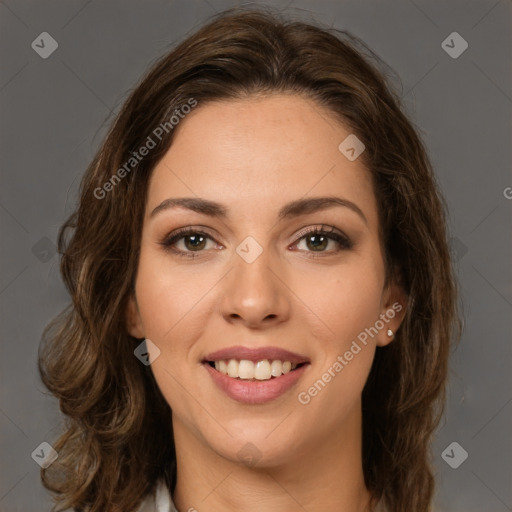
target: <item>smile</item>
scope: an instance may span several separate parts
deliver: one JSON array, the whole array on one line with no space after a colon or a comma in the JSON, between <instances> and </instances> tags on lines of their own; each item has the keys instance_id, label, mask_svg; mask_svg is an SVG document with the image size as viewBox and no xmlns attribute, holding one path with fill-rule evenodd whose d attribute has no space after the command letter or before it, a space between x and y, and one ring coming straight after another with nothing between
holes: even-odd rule
<instances>
[{"instance_id":1,"label":"smile","mask_svg":"<svg viewBox=\"0 0 512 512\"><path fill-rule=\"evenodd\" d=\"M289 391L295 386L310 364L309 359L298 354L275 347L250 348L238 346L220 350L205 357L202 362L204 367L217 387L230 398L240 403L253 405L266 403L276 399Z\"/></svg>"},{"instance_id":2,"label":"smile","mask_svg":"<svg viewBox=\"0 0 512 512\"><path fill-rule=\"evenodd\" d=\"M232 378L236 378L244 380L257 380L262 381L280 377L296 369L300 365L288 361L274 360L270 361L266 359L255 362L246 359L238 360L233 358L228 360L224 360L210 361L209 364L222 374L227 375Z\"/></svg>"}]
</instances>

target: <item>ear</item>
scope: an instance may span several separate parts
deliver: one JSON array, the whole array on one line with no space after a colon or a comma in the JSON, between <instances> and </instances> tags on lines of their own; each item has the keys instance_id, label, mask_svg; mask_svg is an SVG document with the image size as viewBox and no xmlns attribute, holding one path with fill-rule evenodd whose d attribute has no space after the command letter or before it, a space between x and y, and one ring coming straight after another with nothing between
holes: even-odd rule
<instances>
[{"instance_id":1,"label":"ear","mask_svg":"<svg viewBox=\"0 0 512 512\"><path fill-rule=\"evenodd\" d=\"M408 300L408 295L399 283L393 282L385 289L383 296L381 312L379 318L384 325L379 331L376 340L376 344L381 347L386 346L393 341L400 326L405 316Z\"/></svg>"},{"instance_id":2,"label":"ear","mask_svg":"<svg viewBox=\"0 0 512 512\"><path fill-rule=\"evenodd\" d=\"M134 294L132 294L128 301L126 312L126 327L129 334L135 338L142 339L140 338L145 338L143 325L141 317L136 300Z\"/></svg>"}]
</instances>

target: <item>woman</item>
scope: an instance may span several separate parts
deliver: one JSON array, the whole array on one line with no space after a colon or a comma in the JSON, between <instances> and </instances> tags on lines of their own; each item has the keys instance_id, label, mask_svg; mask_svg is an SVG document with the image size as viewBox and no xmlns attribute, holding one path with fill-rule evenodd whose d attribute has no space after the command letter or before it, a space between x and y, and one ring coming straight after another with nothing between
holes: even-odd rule
<instances>
[{"instance_id":1,"label":"woman","mask_svg":"<svg viewBox=\"0 0 512 512\"><path fill-rule=\"evenodd\" d=\"M39 357L42 381L59 400L68 425L54 446L60 457L41 473L44 485L55 494L61 510L184 511L196 510L394 512L430 510L435 486L429 459L429 442L443 409L450 345L461 329L456 309L456 290L447 243L444 207L424 146L377 65L378 58L351 34L284 20L265 11L235 9L221 14L162 58L132 92L83 179L79 206L60 232L61 271L73 300L72 306L48 327Z\"/></svg>"}]
</instances>

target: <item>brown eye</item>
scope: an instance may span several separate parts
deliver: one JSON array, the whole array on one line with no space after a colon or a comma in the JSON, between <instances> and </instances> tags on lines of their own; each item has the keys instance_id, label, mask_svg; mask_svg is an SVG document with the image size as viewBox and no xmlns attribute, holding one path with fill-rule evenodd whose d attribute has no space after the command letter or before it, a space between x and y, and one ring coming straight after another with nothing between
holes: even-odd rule
<instances>
[{"instance_id":1,"label":"brown eye","mask_svg":"<svg viewBox=\"0 0 512 512\"><path fill-rule=\"evenodd\" d=\"M214 241L207 233L192 229L184 229L172 234L164 240L161 244L163 247L181 256L190 257L196 257L199 255L193 253L200 253L205 249L208 240ZM184 241L182 247L174 247L182 240Z\"/></svg>"},{"instance_id":2,"label":"brown eye","mask_svg":"<svg viewBox=\"0 0 512 512\"><path fill-rule=\"evenodd\" d=\"M352 248L353 244L346 236L332 229L314 228L300 233L298 242L305 240L306 247L305 251L310 252L325 253L329 254L333 252L337 252L340 250ZM327 250L326 249L331 241L338 245L339 249Z\"/></svg>"},{"instance_id":3,"label":"brown eye","mask_svg":"<svg viewBox=\"0 0 512 512\"><path fill-rule=\"evenodd\" d=\"M184 244L187 249L192 250L199 250L205 248L206 237L200 234L195 234L191 235L187 235L180 238L185 240ZM187 241L189 242L187 245Z\"/></svg>"}]
</instances>

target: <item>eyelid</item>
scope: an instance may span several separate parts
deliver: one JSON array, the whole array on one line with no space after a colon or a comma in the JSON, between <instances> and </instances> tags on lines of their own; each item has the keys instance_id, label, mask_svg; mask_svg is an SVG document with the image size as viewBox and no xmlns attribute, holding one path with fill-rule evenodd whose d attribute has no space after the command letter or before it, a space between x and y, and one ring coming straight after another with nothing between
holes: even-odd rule
<instances>
[{"instance_id":1,"label":"eyelid","mask_svg":"<svg viewBox=\"0 0 512 512\"><path fill-rule=\"evenodd\" d=\"M355 245L351 238L349 237L341 230L332 226L321 225L310 227L308 227L300 231L296 236L296 240L292 245L296 245L302 241L307 235L320 235L325 236L329 239L335 241L340 247L340 249L333 251L305 251L305 253L314 257L328 256L330 255L337 254L342 251L352 249Z\"/></svg>"},{"instance_id":2,"label":"eyelid","mask_svg":"<svg viewBox=\"0 0 512 512\"><path fill-rule=\"evenodd\" d=\"M309 226L300 230L295 236L296 240L299 241L305 236L309 234L314 234L318 233L331 235L336 234L342 237L348 241L350 241L349 237L342 231L335 227L322 224L323 225Z\"/></svg>"},{"instance_id":3,"label":"eyelid","mask_svg":"<svg viewBox=\"0 0 512 512\"><path fill-rule=\"evenodd\" d=\"M203 227L195 226L188 226L186 227L177 229L164 237L160 244L166 250L168 250L180 255L192 255L189 257L196 257L193 255L206 251L184 251L180 249L176 249L172 247L176 242L189 235L196 234L201 235L219 245L223 245L217 242L214 236L209 233Z\"/></svg>"},{"instance_id":4,"label":"eyelid","mask_svg":"<svg viewBox=\"0 0 512 512\"><path fill-rule=\"evenodd\" d=\"M301 242L307 235L323 235L337 243L341 248L334 251L303 251L314 256L330 255L336 254L344 250L348 250L352 248L354 244L352 240L342 231L335 227L323 225L316 225L301 229L294 237L295 241L291 244L294 246ZM181 256L197 257L206 250L196 251L184 251L180 249L176 249L172 247L175 243L188 235L195 234L201 235L219 245L214 236L207 232L204 227L194 226L187 226L189 227L179 228L168 235L159 243L167 250L169 250Z\"/></svg>"},{"instance_id":5,"label":"eyelid","mask_svg":"<svg viewBox=\"0 0 512 512\"><path fill-rule=\"evenodd\" d=\"M193 233L194 234L202 234L209 237L213 239L214 235L208 232L208 228L202 226L196 225L187 226L173 231L164 237L164 241L169 240L179 235L183 235L182 236Z\"/></svg>"}]
</instances>

